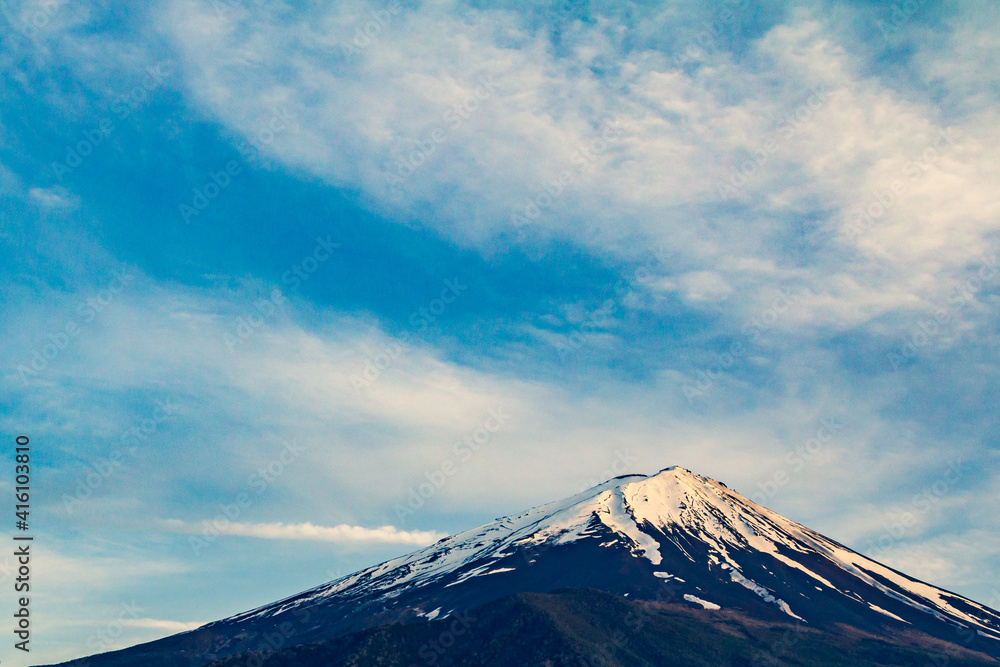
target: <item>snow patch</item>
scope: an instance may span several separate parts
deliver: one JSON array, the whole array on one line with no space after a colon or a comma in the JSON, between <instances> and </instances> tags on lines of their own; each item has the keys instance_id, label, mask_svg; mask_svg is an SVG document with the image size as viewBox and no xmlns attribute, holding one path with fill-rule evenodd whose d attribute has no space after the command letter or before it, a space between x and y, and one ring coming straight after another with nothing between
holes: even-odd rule
<instances>
[{"instance_id":1,"label":"snow patch","mask_svg":"<svg viewBox=\"0 0 1000 667\"><path fill-rule=\"evenodd\" d=\"M868 603L868 606L875 611L905 623L910 624L909 622L890 612L875 605L871 603Z\"/></svg>"},{"instance_id":2,"label":"snow patch","mask_svg":"<svg viewBox=\"0 0 1000 667\"><path fill-rule=\"evenodd\" d=\"M627 537L642 551L644 556L654 565L659 565L663 559L659 551L659 543L639 528L636 520L630 512L623 495L618 494L611 490L607 490L598 497L599 506L593 510L601 522L614 531Z\"/></svg>"},{"instance_id":3,"label":"snow patch","mask_svg":"<svg viewBox=\"0 0 1000 667\"><path fill-rule=\"evenodd\" d=\"M730 570L731 580L750 590L759 596L766 602L774 604L780 608L785 613L790 616L799 620L805 620L793 613L787 603L777 598L766 588L747 578L740 572L735 569Z\"/></svg>"},{"instance_id":4,"label":"snow patch","mask_svg":"<svg viewBox=\"0 0 1000 667\"><path fill-rule=\"evenodd\" d=\"M682 597L687 601L701 605L704 608L710 610L717 610L721 608L719 605L706 601L695 596L690 594L686 594Z\"/></svg>"}]
</instances>

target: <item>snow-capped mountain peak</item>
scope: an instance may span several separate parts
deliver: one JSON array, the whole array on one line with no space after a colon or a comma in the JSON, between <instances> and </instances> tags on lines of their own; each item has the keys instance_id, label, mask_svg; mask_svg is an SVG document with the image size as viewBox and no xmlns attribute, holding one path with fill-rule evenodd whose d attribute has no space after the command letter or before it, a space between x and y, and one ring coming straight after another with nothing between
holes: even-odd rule
<instances>
[{"instance_id":1,"label":"snow-capped mountain peak","mask_svg":"<svg viewBox=\"0 0 1000 667\"><path fill-rule=\"evenodd\" d=\"M747 499L721 483L675 465L652 475L624 475L567 498L531 509L449 537L416 552L358 572L289 599L228 619L222 623L260 621L298 608L328 605L346 609L376 609L382 614L446 615L511 591L591 586L639 597L653 594L657 586L670 582L681 599L695 598L700 606L751 608L761 604L799 622L820 623L842 616L847 620L865 616L912 626L962 628L1000 642L1000 615L984 606L902 574ZM611 576L600 569L612 566L623 574Z\"/></svg>"},{"instance_id":2,"label":"snow-capped mountain peak","mask_svg":"<svg viewBox=\"0 0 1000 667\"><path fill-rule=\"evenodd\" d=\"M376 565L286 599L155 643L156 647L98 664L116 667L149 664L147 651L190 656L192 666L206 654L206 641L229 655L254 648L253 637L273 637L293 627L297 643L315 642L390 623L464 618L463 614L518 592L548 593L562 589L595 589L627 599L630 604L673 603L699 614L732 614L749 619L800 625L836 635L848 628L909 642L920 634L1000 658L1000 612L900 573L749 500L722 483L675 465L650 476L625 474L564 499L501 518L441 540L416 552Z\"/></svg>"}]
</instances>

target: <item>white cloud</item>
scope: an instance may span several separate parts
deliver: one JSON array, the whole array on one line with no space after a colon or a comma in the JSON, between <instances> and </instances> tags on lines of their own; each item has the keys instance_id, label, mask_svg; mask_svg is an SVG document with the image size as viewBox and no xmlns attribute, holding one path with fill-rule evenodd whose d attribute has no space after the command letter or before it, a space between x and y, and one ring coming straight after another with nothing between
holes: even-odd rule
<instances>
[{"instance_id":1,"label":"white cloud","mask_svg":"<svg viewBox=\"0 0 1000 667\"><path fill-rule=\"evenodd\" d=\"M726 299L733 291L732 287L717 273L709 271L699 271L680 275L675 279L664 279L656 286L662 289L681 291L690 301L721 301Z\"/></svg>"},{"instance_id":2,"label":"white cloud","mask_svg":"<svg viewBox=\"0 0 1000 667\"><path fill-rule=\"evenodd\" d=\"M78 198L71 194L64 188L60 186L50 188L42 188L34 187L29 189L28 194L43 210L48 209L56 209L69 208L77 206L79 202Z\"/></svg>"},{"instance_id":3,"label":"white cloud","mask_svg":"<svg viewBox=\"0 0 1000 667\"><path fill-rule=\"evenodd\" d=\"M132 580L181 574L190 570L190 566L181 560L165 559L134 558L135 552L119 556L112 556L95 547L76 549L71 556L62 550L41 547L35 554L36 563L46 572L46 578L38 586L39 591L48 597L56 597L61 590L65 596L70 589L83 595L86 590L97 590L114 582L119 583ZM7 575L8 562L0 565L0 573Z\"/></svg>"},{"instance_id":4,"label":"white cloud","mask_svg":"<svg viewBox=\"0 0 1000 667\"><path fill-rule=\"evenodd\" d=\"M555 381L533 381L449 362L431 347L414 345L360 393L351 385L350 376L363 371L367 358L394 341L377 328L344 316L331 316L314 329L302 326L294 302L231 353L222 340L257 292L218 297L200 290L160 285L139 274L134 285L54 363L24 397L23 413L6 417L41 438L56 440L87 432L94 459L113 450L122 431L138 421L135 404L165 396L180 406L120 474L112 477L67 520L77 531L87 524L149 534L151 527L142 516L173 516L172 531L201 534L204 517L215 517L242 492L252 499L234 524L218 523L220 532L264 539L321 541L368 551L381 544L424 545L442 536L428 525L453 531L467 528L470 514L487 519L569 495L610 467L619 451L633 459L628 472L653 472L674 463L717 478L750 495L778 469L790 470L785 456L813 434L821 417L843 415L846 430L775 495L772 508L841 540L864 539L851 525L878 525L865 504L886 502L885 479L914 479L937 470L940 450L977 457L966 443L933 437L905 418L885 414L907 390L907 378L897 375L871 383L844 378L835 354L808 349L767 359L772 384L762 390L746 386L747 355L721 376L692 407L682 397L685 375L671 369L646 382L603 381L567 389ZM457 470L406 524L395 520L395 507L448 460ZM459 458L454 445L474 432L492 409L502 408L510 418L478 453ZM18 321L23 332L43 331L65 304L47 299L44 307L19 311ZM283 442L295 440L304 451L273 476L260 494L249 480L279 458ZM97 569L73 561L52 581L77 578L109 586L114 562ZM926 531L951 522L985 524L983 513L955 503L946 514L927 516ZM76 467L51 473L52 487L74 490ZM49 424L44 407L58 395L64 420ZM186 493L165 470L177 470L198 493ZM9 389L23 392L16 374L3 378ZM977 491L972 483L956 491L956 499ZM80 296L63 296L70 313ZM102 402L90 399L94 387L100 387ZM66 520L60 501L53 519ZM771 354L766 346L752 354Z\"/></svg>"},{"instance_id":5,"label":"white cloud","mask_svg":"<svg viewBox=\"0 0 1000 667\"><path fill-rule=\"evenodd\" d=\"M384 526L372 528L343 524L331 527L317 526L310 523L289 524L281 523L267 523L253 524L224 521L186 522L174 519L169 519L162 522L165 528L170 531L198 534L218 534L280 540L305 540L341 543L345 542L387 544L405 544L417 546L426 546L446 536L446 534L433 531L410 531L400 530L393 526Z\"/></svg>"},{"instance_id":6,"label":"white cloud","mask_svg":"<svg viewBox=\"0 0 1000 667\"><path fill-rule=\"evenodd\" d=\"M224 18L192 0L174 0L163 22L184 58L188 95L237 133L252 136L278 105L298 110L299 122L264 149L271 156L350 188L360 188L375 209L396 219L434 226L462 242L486 248L519 215L535 212L528 229L566 234L602 250L637 257L650 242L676 250L695 276L719 276L685 292L694 303L723 299L727 284L742 296L728 307L755 309L774 286L775 272L754 273L750 267L779 263L792 286L812 292L823 306L799 314L830 327L851 328L897 308L928 309L939 294L934 277L954 273L992 241L1000 211L992 190L1000 171L993 112L970 115L956 129L958 138L917 181L909 181L912 166L949 126L929 101L899 93L863 70L863 61L837 41L837 34L805 10L796 11L750 46L755 58L737 62L723 49L704 53L704 66L689 71L676 68L664 52L623 41L623 17L596 12L591 23L567 22L557 50L545 30L506 10L471 9L452 1L402 10L370 44L348 59L340 49L380 6L351 3L328 8L304 21L290 20L275 6L235 9ZM895 180L907 181L907 192L858 240L846 243L843 228ZM386 187L384 170L417 151L438 127L446 136L394 193ZM485 74L496 78L498 88L452 130L444 114L471 96ZM763 149L766 159L731 196L720 197L719 186ZM795 271L786 250L800 242L808 246L810 271ZM598 75L573 56L620 65ZM727 198L749 207L746 216L719 207ZM605 126L614 127L618 137L600 140ZM569 183L551 185L568 169Z\"/></svg>"},{"instance_id":7,"label":"white cloud","mask_svg":"<svg viewBox=\"0 0 1000 667\"><path fill-rule=\"evenodd\" d=\"M124 626L139 628L157 630L173 634L192 630L202 626L204 622L185 622L148 618L126 618L121 621Z\"/></svg>"}]
</instances>

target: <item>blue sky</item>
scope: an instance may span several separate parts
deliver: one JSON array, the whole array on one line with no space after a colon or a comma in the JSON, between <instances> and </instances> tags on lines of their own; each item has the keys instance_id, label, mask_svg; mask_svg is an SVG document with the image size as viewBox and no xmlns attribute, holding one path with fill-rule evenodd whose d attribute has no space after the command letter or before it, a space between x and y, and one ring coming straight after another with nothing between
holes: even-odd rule
<instances>
[{"instance_id":1,"label":"blue sky","mask_svg":"<svg viewBox=\"0 0 1000 667\"><path fill-rule=\"evenodd\" d=\"M32 663L145 641L268 602L499 516L573 493L608 476L683 464L902 571L996 606L998 600L997 316L1000 242L996 9L957 3L562 3L153 1L138 9L125 3L40 1L2 3L0 207L0 417L9 439L26 432L35 444L36 619Z\"/></svg>"}]
</instances>

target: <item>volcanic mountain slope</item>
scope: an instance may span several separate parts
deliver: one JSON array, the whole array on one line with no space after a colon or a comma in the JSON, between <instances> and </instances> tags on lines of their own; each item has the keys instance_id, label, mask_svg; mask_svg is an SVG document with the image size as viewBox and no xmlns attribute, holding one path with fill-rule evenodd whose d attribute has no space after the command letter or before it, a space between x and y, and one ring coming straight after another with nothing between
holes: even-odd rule
<instances>
[{"instance_id":1,"label":"volcanic mountain slope","mask_svg":"<svg viewBox=\"0 0 1000 667\"><path fill-rule=\"evenodd\" d=\"M634 475L613 479L579 494L444 539L424 549L359 572L292 597L183 634L91 659L93 667L136 665L198 665L252 649L280 648L331 639L388 623L460 618L461 613L517 592L546 593L560 589L595 589L631 600L656 600L712 610L721 608L767 622L788 622L837 633L848 627L887 636L905 632L922 633L1000 658L1000 612L897 572L750 501L716 481L674 466L652 476Z\"/></svg>"},{"instance_id":2,"label":"volcanic mountain slope","mask_svg":"<svg viewBox=\"0 0 1000 667\"><path fill-rule=\"evenodd\" d=\"M989 656L913 632L885 638L860 630L843 628L837 633L813 629L800 622L762 622L731 610L707 610L682 602L673 604L627 598L590 589L566 589L549 594L523 593L499 599L452 619L415 623L394 623L328 640L277 650L256 650L213 661L208 667L241 667L266 663L267 667L357 667L373 665L409 665L507 667L511 665L549 667L657 667L670 664L691 667L883 667L890 665L988 667L1000 664Z\"/></svg>"}]
</instances>

